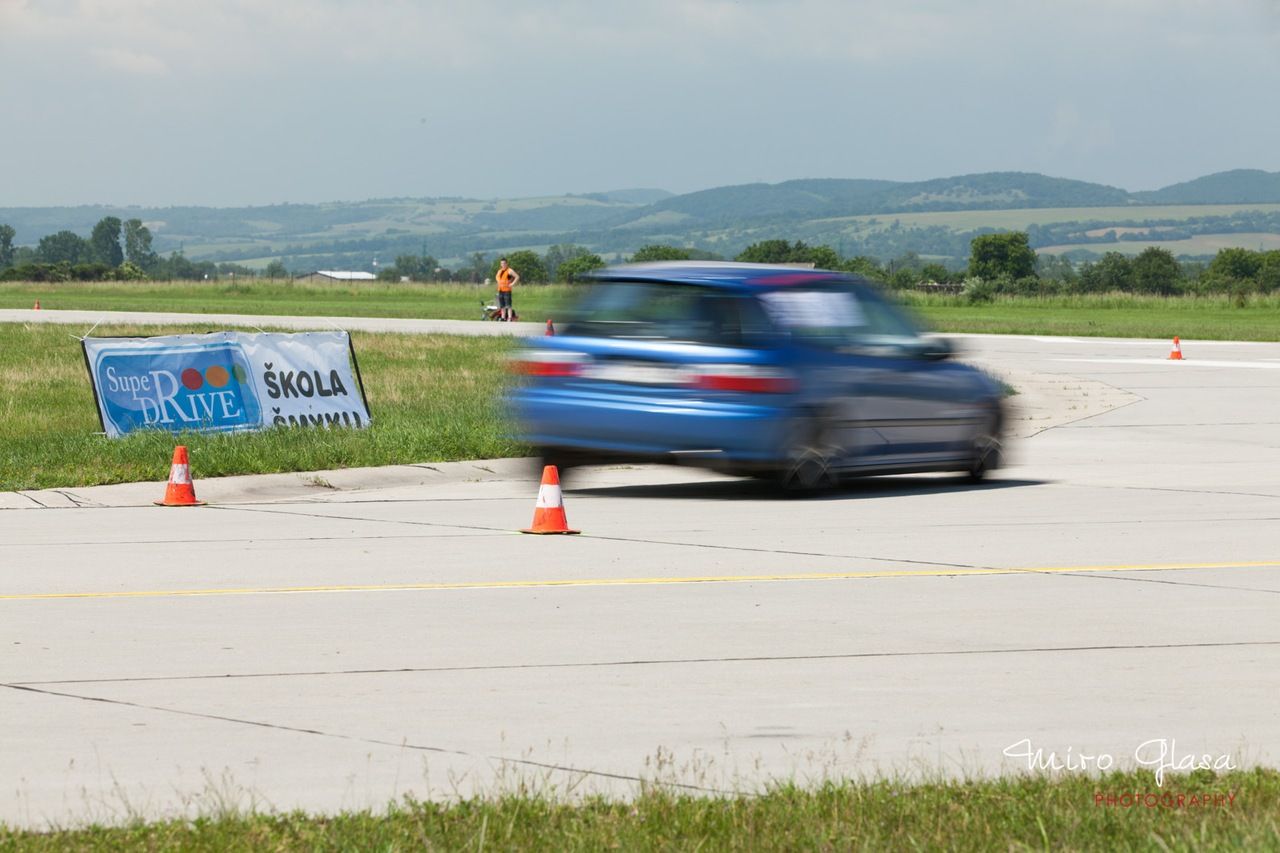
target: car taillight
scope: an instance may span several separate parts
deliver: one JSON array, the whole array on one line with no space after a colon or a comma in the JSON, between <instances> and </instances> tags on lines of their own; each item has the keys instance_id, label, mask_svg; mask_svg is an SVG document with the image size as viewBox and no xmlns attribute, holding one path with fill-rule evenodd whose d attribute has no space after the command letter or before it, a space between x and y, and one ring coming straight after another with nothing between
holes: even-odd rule
<instances>
[{"instance_id":1,"label":"car taillight","mask_svg":"<svg viewBox=\"0 0 1280 853\"><path fill-rule=\"evenodd\" d=\"M582 353L552 350L526 350L516 355L512 360L511 369L515 372L531 376L554 377L566 377L580 375L589 358L586 354Z\"/></svg>"},{"instance_id":2,"label":"car taillight","mask_svg":"<svg viewBox=\"0 0 1280 853\"><path fill-rule=\"evenodd\" d=\"M784 369L763 366L730 364L695 365L690 370L693 387L705 390L757 393L785 393L795 390L797 382L794 374Z\"/></svg>"}]
</instances>

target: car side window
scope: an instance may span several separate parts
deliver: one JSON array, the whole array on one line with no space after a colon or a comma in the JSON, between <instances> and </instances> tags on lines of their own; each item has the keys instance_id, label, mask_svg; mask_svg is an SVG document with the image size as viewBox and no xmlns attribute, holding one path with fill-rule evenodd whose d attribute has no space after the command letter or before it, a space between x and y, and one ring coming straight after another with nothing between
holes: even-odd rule
<instances>
[{"instance_id":1,"label":"car side window","mask_svg":"<svg viewBox=\"0 0 1280 853\"><path fill-rule=\"evenodd\" d=\"M857 296L848 287L837 285L810 289L786 288L761 294L761 298L764 308L778 328L786 331L794 341L814 348L834 350L849 345L855 332L865 324L865 316Z\"/></svg>"},{"instance_id":2,"label":"car side window","mask_svg":"<svg viewBox=\"0 0 1280 853\"><path fill-rule=\"evenodd\" d=\"M856 345L889 346L904 346L916 343L919 339L919 331L908 315L870 289L860 289L859 293L864 316L864 323L855 330L852 342Z\"/></svg>"},{"instance_id":3,"label":"car side window","mask_svg":"<svg viewBox=\"0 0 1280 853\"><path fill-rule=\"evenodd\" d=\"M772 345L776 338L776 331L764 309L756 298L743 295L727 295L722 299L726 319L725 324L727 333L724 342L728 345L737 345L750 347Z\"/></svg>"},{"instance_id":4,"label":"car side window","mask_svg":"<svg viewBox=\"0 0 1280 853\"><path fill-rule=\"evenodd\" d=\"M566 328L566 333L594 337L665 340L724 346L751 345L768 336L772 330L759 306L748 297L710 287L660 282L620 282L596 286L575 308L573 316Z\"/></svg>"}]
</instances>

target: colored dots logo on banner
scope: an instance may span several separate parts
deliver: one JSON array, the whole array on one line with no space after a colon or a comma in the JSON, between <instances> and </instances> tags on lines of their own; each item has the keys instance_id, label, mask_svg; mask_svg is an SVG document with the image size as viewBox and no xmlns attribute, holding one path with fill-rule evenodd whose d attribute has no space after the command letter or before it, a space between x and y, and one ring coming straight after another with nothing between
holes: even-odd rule
<instances>
[{"instance_id":1,"label":"colored dots logo on banner","mask_svg":"<svg viewBox=\"0 0 1280 853\"><path fill-rule=\"evenodd\" d=\"M213 365L206 370L205 377L208 384L215 388L222 388L226 386L230 380L231 376L227 369L220 365Z\"/></svg>"},{"instance_id":2,"label":"colored dots logo on banner","mask_svg":"<svg viewBox=\"0 0 1280 853\"><path fill-rule=\"evenodd\" d=\"M245 380L245 370L239 365L234 365L230 371L224 366L215 364L207 368L202 375L200 371L194 368L188 368L182 371L181 380L184 387L191 391L198 391L206 385L214 389L221 389L227 386L233 377L239 384Z\"/></svg>"}]
</instances>

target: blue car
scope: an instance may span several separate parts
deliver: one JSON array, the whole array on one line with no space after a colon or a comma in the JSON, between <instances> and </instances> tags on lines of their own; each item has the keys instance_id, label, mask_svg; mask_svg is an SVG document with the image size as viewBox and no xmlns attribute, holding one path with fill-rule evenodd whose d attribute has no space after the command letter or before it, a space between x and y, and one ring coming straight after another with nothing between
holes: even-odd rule
<instances>
[{"instance_id":1,"label":"blue car","mask_svg":"<svg viewBox=\"0 0 1280 853\"><path fill-rule=\"evenodd\" d=\"M612 267L598 272L557 336L526 340L513 365L524 378L512 396L522 439L537 448L546 463L565 467L621 461L689 464L737 475L772 478L788 489L807 491L829 486L844 476L931 471L959 471L977 479L1000 464L1004 389L982 371L954 361L947 340L923 335L910 317L868 280L840 273L786 266L717 262L668 262Z\"/></svg>"}]
</instances>

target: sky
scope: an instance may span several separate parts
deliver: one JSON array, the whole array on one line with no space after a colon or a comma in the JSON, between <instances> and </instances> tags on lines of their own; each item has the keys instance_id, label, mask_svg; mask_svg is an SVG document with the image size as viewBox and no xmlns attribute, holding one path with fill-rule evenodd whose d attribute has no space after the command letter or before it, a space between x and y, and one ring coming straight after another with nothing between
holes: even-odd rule
<instances>
[{"instance_id":1,"label":"sky","mask_svg":"<svg viewBox=\"0 0 1280 853\"><path fill-rule=\"evenodd\" d=\"M1231 168L1280 169L1280 0L757 0L458 0L0 0L0 207L92 204L240 206L406 197L510 198L650 187L681 193L723 185L807 178L917 180L986 171L1031 171L1143 191Z\"/></svg>"}]
</instances>

